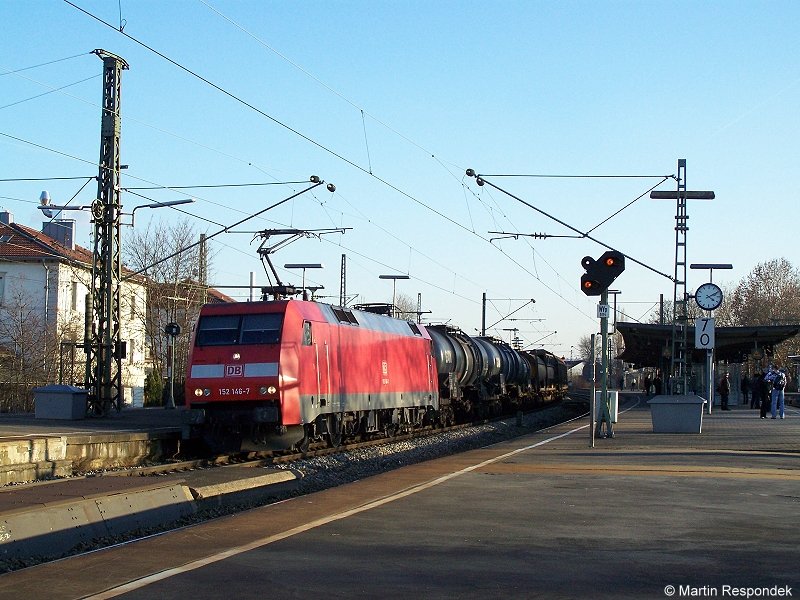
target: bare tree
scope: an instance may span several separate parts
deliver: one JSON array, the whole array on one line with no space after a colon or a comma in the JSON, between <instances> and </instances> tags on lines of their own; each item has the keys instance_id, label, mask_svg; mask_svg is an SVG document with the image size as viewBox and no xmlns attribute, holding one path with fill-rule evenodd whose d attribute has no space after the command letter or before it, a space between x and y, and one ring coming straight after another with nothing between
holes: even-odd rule
<instances>
[{"instance_id":1,"label":"bare tree","mask_svg":"<svg viewBox=\"0 0 800 600\"><path fill-rule=\"evenodd\" d=\"M727 299L731 313L731 324L743 326L796 324L800 323L800 273L785 257L757 264L746 277L742 279ZM787 365L789 355L796 355L800 349L800 342L796 337L776 346L774 356L778 364Z\"/></svg>"},{"instance_id":2,"label":"bare tree","mask_svg":"<svg viewBox=\"0 0 800 600\"><path fill-rule=\"evenodd\" d=\"M20 290L13 290L0 309L0 370L2 377L0 384L0 412L30 412L33 408L32 388L46 383L48 379L48 369L52 367L54 361L47 359L48 334L45 330L40 308L30 297ZM51 339L50 348L54 345Z\"/></svg>"},{"instance_id":3,"label":"bare tree","mask_svg":"<svg viewBox=\"0 0 800 600\"><path fill-rule=\"evenodd\" d=\"M395 309L397 317L398 318L413 322L417 322L417 303L411 296L400 293L396 295L395 302Z\"/></svg>"},{"instance_id":4,"label":"bare tree","mask_svg":"<svg viewBox=\"0 0 800 600\"><path fill-rule=\"evenodd\" d=\"M199 282L200 247L196 245L185 252L180 251L196 243L199 235L186 220L175 225L155 224L149 223L146 229L134 232L124 246L126 266L134 271L142 271L147 278L143 282L147 295L147 308L132 306L131 312L144 328L151 371L161 375L166 372L167 352L167 339L163 329L167 323L174 322L182 328L183 334L176 338L174 350L176 376L180 379L186 368L188 357L189 334L205 298L205 288ZM160 398L146 398L146 402L152 404L160 402Z\"/></svg>"},{"instance_id":5,"label":"bare tree","mask_svg":"<svg viewBox=\"0 0 800 600\"><path fill-rule=\"evenodd\" d=\"M800 322L800 273L787 259L781 258L757 264L746 277L742 279L728 299L732 312L733 321L737 325L768 325Z\"/></svg>"}]
</instances>

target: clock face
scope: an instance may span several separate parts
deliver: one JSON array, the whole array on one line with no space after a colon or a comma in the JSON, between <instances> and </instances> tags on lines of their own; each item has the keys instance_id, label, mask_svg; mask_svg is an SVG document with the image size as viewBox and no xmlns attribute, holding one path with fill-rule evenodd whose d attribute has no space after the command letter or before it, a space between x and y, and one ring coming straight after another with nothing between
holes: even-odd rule
<instances>
[{"instance_id":1,"label":"clock face","mask_svg":"<svg viewBox=\"0 0 800 600\"><path fill-rule=\"evenodd\" d=\"M705 310L713 310L717 308L721 305L723 297L722 290L716 284L710 283L704 283L696 290L695 299L699 307Z\"/></svg>"}]
</instances>

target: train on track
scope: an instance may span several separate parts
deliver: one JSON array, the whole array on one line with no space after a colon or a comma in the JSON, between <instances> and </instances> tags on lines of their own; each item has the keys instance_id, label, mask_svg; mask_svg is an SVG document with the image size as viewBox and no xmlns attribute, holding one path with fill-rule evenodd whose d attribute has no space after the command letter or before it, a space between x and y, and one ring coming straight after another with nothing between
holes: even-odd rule
<instances>
[{"instance_id":1,"label":"train on track","mask_svg":"<svg viewBox=\"0 0 800 600\"><path fill-rule=\"evenodd\" d=\"M426 426L439 426L515 412L563 398L567 390L567 369L564 361L545 350L521 351L498 339L471 336L446 325L424 325L368 311L339 307L313 301L291 299L245 303L204 305L195 326L186 377L185 438L201 438L214 450L306 449L311 442L324 441L336 447L342 440L379 434L388 436Z\"/></svg>"}]
</instances>

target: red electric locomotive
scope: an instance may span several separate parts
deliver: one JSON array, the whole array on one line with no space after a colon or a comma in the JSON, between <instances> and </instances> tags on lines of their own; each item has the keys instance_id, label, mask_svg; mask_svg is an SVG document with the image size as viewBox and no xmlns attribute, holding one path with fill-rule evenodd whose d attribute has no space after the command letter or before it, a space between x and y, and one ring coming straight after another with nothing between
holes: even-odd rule
<instances>
[{"instance_id":1,"label":"red electric locomotive","mask_svg":"<svg viewBox=\"0 0 800 600\"><path fill-rule=\"evenodd\" d=\"M307 447L311 440L326 439L333 447L340 444L342 437L378 432L390 435L401 428L419 426L435 420L439 402L436 364L432 352L431 339L424 327L400 320L361 311L335 307L323 303L295 300L283 300L246 303L206 305L202 309L194 332L186 383L185 437L200 432L210 446L221 449Z\"/></svg>"}]
</instances>

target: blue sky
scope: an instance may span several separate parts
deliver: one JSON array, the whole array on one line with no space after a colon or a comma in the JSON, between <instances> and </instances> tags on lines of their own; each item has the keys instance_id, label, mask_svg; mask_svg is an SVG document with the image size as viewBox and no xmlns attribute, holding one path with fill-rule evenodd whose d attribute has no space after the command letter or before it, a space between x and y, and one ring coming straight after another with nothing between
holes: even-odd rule
<instances>
[{"instance_id":1,"label":"blue sky","mask_svg":"<svg viewBox=\"0 0 800 600\"><path fill-rule=\"evenodd\" d=\"M323 262L326 268L306 276L338 301L340 254L348 256L347 291L363 302L391 301L392 288L379 274L409 274L397 291L421 300L431 322L449 321L472 334L480 325L481 293L491 298L487 319L492 324L530 298L537 300L492 332L508 339L506 328L517 327L525 344L536 341L567 357L580 336L598 330L595 303L578 290L583 255L599 256L605 249L592 241L566 238L490 240L493 231L563 235L573 233L501 192L463 176L467 167L484 174L630 176L638 177L488 177L492 183L653 268L631 263L613 286L623 291L617 302L630 320L643 318L663 294L672 299L671 277L674 267L674 202L650 200L646 191L677 171L677 159L686 158L688 189L715 191L717 200L689 202L688 262L732 262L734 271L714 273L715 283L735 283L758 263L784 256L797 266L794 250L800 129L796 108L800 105L800 4L793 2L285 2L183 0L179 2L74 0L75 4L134 37L258 109L254 111L61 0L0 1L0 179L93 176L97 171L102 61L88 52L99 47L124 57L131 66L123 75L121 153L127 187L301 181L314 174L336 185L337 192L314 191L263 215L239 229L349 227L346 234L296 241L275 255L275 263ZM303 188L303 183L273 186L145 192L155 200L196 197L188 212L226 226ZM267 282L249 234L224 234L213 240L212 284L246 285L253 270L260 285ZM46 188L57 203L70 199L84 182L0 182L0 204L21 223L39 228L38 196ZM187 217L169 209L137 213L137 228L152 218L173 222ZM79 243L89 246L88 214L79 219ZM93 181L73 201L88 205L97 191ZM222 227L191 217L198 232L214 233ZM706 272L690 272L688 286L691 291L707 279ZM282 280L299 284L301 274L281 271ZM147 201L125 194L125 210ZM598 224L633 201L628 208L595 229ZM69 57L76 57L32 69L20 69ZM675 190L671 178L657 189Z\"/></svg>"}]
</instances>

